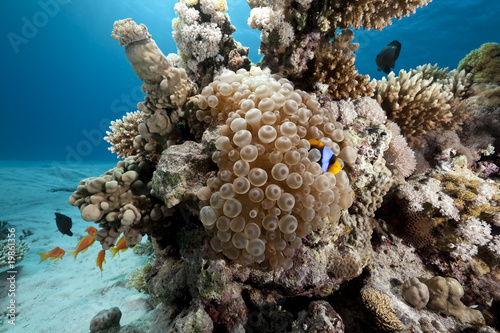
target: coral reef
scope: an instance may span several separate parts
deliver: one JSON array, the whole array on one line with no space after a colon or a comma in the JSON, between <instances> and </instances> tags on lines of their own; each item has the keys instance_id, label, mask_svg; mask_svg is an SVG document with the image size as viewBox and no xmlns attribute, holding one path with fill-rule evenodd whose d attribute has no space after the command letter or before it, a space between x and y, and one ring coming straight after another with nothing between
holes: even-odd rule
<instances>
[{"instance_id":1,"label":"coral reef","mask_svg":"<svg viewBox=\"0 0 500 333\"><path fill-rule=\"evenodd\" d=\"M350 44L353 38L353 33L349 28L381 29L390 24L393 18L399 19L420 7L428 4L428 0L404 1L308 1L248 1L252 9L248 23L252 28L262 30L260 51L264 54L262 64L300 84L297 88L311 90L315 85L319 85L319 90L335 99L364 96L372 96L373 88L369 81L369 77L358 74L354 66L355 57L354 52L358 48L358 44ZM343 29L340 33L336 33L337 29Z\"/></svg>"},{"instance_id":2,"label":"coral reef","mask_svg":"<svg viewBox=\"0 0 500 333\"><path fill-rule=\"evenodd\" d=\"M235 71L240 68L249 69L251 63L248 57L248 48L243 47L233 39L232 34L235 30L226 14L227 8L226 0L202 0L198 1L182 0L175 4L174 10L180 16L172 21L173 32L172 36L177 45L180 57L179 65L184 67L189 73L191 77L203 87L211 81L215 73L226 66Z\"/></svg>"},{"instance_id":3,"label":"coral reef","mask_svg":"<svg viewBox=\"0 0 500 333\"><path fill-rule=\"evenodd\" d=\"M107 250L123 232L129 248L137 243L148 234L155 257L148 265L128 275L129 285L148 294L154 309L142 320L126 327L131 331L215 332L395 332L461 332L473 326L476 331L490 332L499 327L500 226L498 165L499 109L496 45L486 45L467 56L456 71L427 64L375 82L356 71L352 28L379 29L427 4L428 0L384 1L248 0L252 8L249 26L261 30L261 64L251 66L247 49L234 40L225 0L181 0L174 6L178 17L172 23L179 55L163 55L143 25L128 19L116 22L112 35L122 46L147 95L136 111L113 123L106 139L123 160L101 176L84 179L68 201L79 208L83 219L100 225L96 237Z\"/></svg>"}]
</instances>

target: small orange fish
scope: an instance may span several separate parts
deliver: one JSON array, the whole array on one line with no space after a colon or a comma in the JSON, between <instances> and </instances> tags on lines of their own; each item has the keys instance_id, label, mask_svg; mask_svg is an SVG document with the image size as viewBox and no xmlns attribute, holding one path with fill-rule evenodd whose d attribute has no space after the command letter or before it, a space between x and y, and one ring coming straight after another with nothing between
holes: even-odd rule
<instances>
[{"instance_id":1,"label":"small orange fish","mask_svg":"<svg viewBox=\"0 0 500 333\"><path fill-rule=\"evenodd\" d=\"M115 247L109 249L112 253L112 259L119 251L122 252L123 252L128 249L127 244L126 246L126 241L124 236L122 236L117 242Z\"/></svg>"},{"instance_id":2,"label":"small orange fish","mask_svg":"<svg viewBox=\"0 0 500 333\"><path fill-rule=\"evenodd\" d=\"M95 235L97 231L97 229L95 227L91 226L89 227L85 230L88 234L89 235Z\"/></svg>"},{"instance_id":3,"label":"small orange fish","mask_svg":"<svg viewBox=\"0 0 500 333\"><path fill-rule=\"evenodd\" d=\"M103 262L106 263L105 256L105 250L101 250L98 254L96 261L96 266L100 268L101 272L101 276L102 278L102 273L103 269L102 266Z\"/></svg>"},{"instance_id":4,"label":"small orange fish","mask_svg":"<svg viewBox=\"0 0 500 333\"><path fill-rule=\"evenodd\" d=\"M75 259L75 261L78 254L79 252L84 253L88 248L88 247L92 246L95 240L95 235L87 235L89 236L84 236L79 242L75 250L76 251L68 252L73 255Z\"/></svg>"},{"instance_id":5,"label":"small orange fish","mask_svg":"<svg viewBox=\"0 0 500 333\"><path fill-rule=\"evenodd\" d=\"M48 253L47 254L39 252L38 253L40 256L40 260L39 264L48 258L50 258L50 260L54 260L56 261L63 258L65 251L62 249L58 247L56 247Z\"/></svg>"}]
</instances>

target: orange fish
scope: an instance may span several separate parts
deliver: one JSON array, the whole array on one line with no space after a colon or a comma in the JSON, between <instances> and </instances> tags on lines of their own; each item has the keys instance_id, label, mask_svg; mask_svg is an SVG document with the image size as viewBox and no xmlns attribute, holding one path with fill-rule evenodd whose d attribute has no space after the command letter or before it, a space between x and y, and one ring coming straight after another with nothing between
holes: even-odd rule
<instances>
[{"instance_id":1,"label":"orange fish","mask_svg":"<svg viewBox=\"0 0 500 333\"><path fill-rule=\"evenodd\" d=\"M126 241L124 236L122 236L118 241L115 247L109 249L112 253L112 259L119 251L122 252L123 252L128 249L127 244L126 246Z\"/></svg>"},{"instance_id":2,"label":"orange fish","mask_svg":"<svg viewBox=\"0 0 500 333\"><path fill-rule=\"evenodd\" d=\"M103 262L106 263L105 256L105 250L101 250L98 254L96 261L96 266L100 268L101 272L101 276L102 278L102 273L103 269L102 266Z\"/></svg>"},{"instance_id":3,"label":"orange fish","mask_svg":"<svg viewBox=\"0 0 500 333\"><path fill-rule=\"evenodd\" d=\"M54 260L56 261L60 259L64 256L65 252L64 250L58 247L56 247L48 253L47 254L39 252L38 253L40 256L40 260L39 264L48 258L50 258L50 260Z\"/></svg>"},{"instance_id":4,"label":"orange fish","mask_svg":"<svg viewBox=\"0 0 500 333\"><path fill-rule=\"evenodd\" d=\"M97 229L95 227L91 226L89 227L85 230L88 234L89 235L95 235L97 231Z\"/></svg>"},{"instance_id":5,"label":"orange fish","mask_svg":"<svg viewBox=\"0 0 500 333\"><path fill-rule=\"evenodd\" d=\"M88 248L88 247L92 246L95 240L95 235L87 235L89 236L84 236L79 242L75 250L76 251L68 252L73 255L75 259L75 261L78 254L79 252L84 253Z\"/></svg>"}]
</instances>

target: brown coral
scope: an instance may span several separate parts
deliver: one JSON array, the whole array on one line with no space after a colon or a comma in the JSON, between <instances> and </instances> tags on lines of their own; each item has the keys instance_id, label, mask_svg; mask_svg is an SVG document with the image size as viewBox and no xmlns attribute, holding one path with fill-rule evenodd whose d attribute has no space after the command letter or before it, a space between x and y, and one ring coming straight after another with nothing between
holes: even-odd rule
<instances>
[{"instance_id":1,"label":"brown coral","mask_svg":"<svg viewBox=\"0 0 500 333\"><path fill-rule=\"evenodd\" d=\"M385 78L376 82L375 97L382 107L387 113L388 119L397 123L401 129L402 134L405 136L411 146L421 145L421 137L430 130L456 130L467 116L467 111L454 96L452 89L440 83L433 82L433 78L425 79L423 72L408 72L401 70L397 78L393 71Z\"/></svg>"},{"instance_id":2,"label":"brown coral","mask_svg":"<svg viewBox=\"0 0 500 333\"><path fill-rule=\"evenodd\" d=\"M127 242L127 246L131 247L140 242L145 231L145 226L149 224L150 228L153 221L158 221L171 214L164 205L150 194L152 172L150 163L142 157L131 156L122 161L118 162L116 167L108 171L100 177L93 177L82 180L76 191L68 198L71 205L79 207L82 217L86 221L99 223L101 228L96 235L96 240L100 241L105 250L110 248L115 242L118 236L123 233Z\"/></svg>"},{"instance_id":3,"label":"brown coral","mask_svg":"<svg viewBox=\"0 0 500 333\"><path fill-rule=\"evenodd\" d=\"M386 294L372 288L368 288L361 290L361 295L364 306L369 310L377 326L387 332L400 331L404 329L405 327L396 315L396 314L393 308L393 302Z\"/></svg>"},{"instance_id":4,"label":"brown coral","mask_svg":"<svg viewBox=\"0 0 500 333\"><path fill-rule=\"evenodd\" d=\"M112 145L108 149L113 152L118 154L118 158L124 158L138 153L137 149L134 145L134 140L139 134L138 128L139 124L143 122L142 113L141 111L127 113L121 120L112 121L110 127L111 131L106 132L107 135L104 139Z\"/></svg>"}]
</instances>

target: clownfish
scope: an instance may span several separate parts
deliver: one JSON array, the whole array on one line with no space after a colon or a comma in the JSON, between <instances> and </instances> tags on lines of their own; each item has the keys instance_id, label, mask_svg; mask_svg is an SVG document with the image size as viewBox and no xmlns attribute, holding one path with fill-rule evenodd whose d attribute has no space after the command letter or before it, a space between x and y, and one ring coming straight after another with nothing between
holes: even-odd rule
<instances>
[{"instance_id":1,"label":"clownfish","mask_svg":"<svg viewBox=\"0 0 500 333\"><path fill-rule=\"evenodd\" d=\"M47 254L39 252L38 253L40 256L40 263L49 258L52 260L59 261L57 260L62 259L65 253L65 251L59 247L56 247L48 253Z\"/></svg>"},{"instance_id":2,"label":"clownfish","mask_svg":"<svg viewBox=\"0 0 500 333\"><path fill-rule=\"evenodd\" d=\"M333 174L337 174L341 169L341 165L332 150L326 146L321 142L317 140L309 140L310 146L311 144L311 149L316 148L321 152L321 158L318 162L321 166L324 172L329 172Z\"/></svg>"},{"instance_id":3,"label":"clownfish","mask_svg":"<svg viewBox=\"0 0 500 333\"><path fill-rule=\"evenodd\" d=\"M86 236L85 236L81 239L77 245L77 246L75 250L76 251L68 252L74 256L75 259L75 261L77 256L80 252L83 253L91 246L92 246L95 240L95 235L91 234L90 234Z\"/></svg>"},{"instance_id":4,"label":"clownfish","mask_svg":"<svg viewBox=\"0 0 500 333\"><path fill-rule=\"evenodd\" d=\"M102 273L103 269L102 266L103 262L106 263L105 256L105 250L101 250L98 254L96 261L96 265L101 271L101 276L102 278Z\"/></svg>"},{"instance_id":5,"label":"clownfish","mask_svg":"<svg viewBox=\"0 0 500 333\"><path fill-rule=\"evenodd\" d=\"M88 235L95 235L97 231L97 229L95 227L91 226L90 226L84 231L88 233Z\"/></svg>"}]
</instances>

